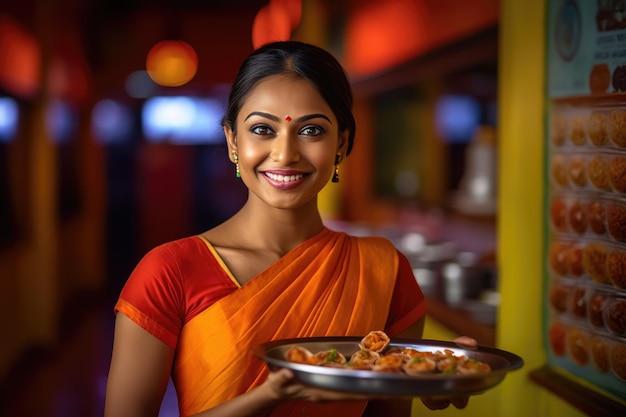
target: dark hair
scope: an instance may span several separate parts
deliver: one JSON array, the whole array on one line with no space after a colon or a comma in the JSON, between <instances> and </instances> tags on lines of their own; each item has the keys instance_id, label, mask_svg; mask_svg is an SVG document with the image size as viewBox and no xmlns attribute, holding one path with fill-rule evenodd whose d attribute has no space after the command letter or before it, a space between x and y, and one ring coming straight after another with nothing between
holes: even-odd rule
<instances>
[{"instance_id":1,"label":"dark hair","mask_svg":"<svg viewBox=\"0 0 626 417\"><path fill-rule=\"evenodd\" d=\"M228 106L222 121L222 126L227 126L236 132L236 118L249 92L262 80L269 76L281 74L294 74L311 82L331 108L337 118L340 132L349 131L346 155L352 150L356 127L352 108L353 100L351 87L346 74L342 66L330 53L319 47L298 41L281 41L267 44L254 51L245 59L238 72L230 93Z\"/></svg>"}]
</instances>

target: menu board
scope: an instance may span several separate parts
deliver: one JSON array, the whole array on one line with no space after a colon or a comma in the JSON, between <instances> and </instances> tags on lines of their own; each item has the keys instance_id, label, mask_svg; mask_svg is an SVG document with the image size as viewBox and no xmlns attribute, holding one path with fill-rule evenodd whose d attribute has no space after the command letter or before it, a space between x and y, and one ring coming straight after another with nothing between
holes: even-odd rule
<instances>
[{"instance_id":1,"label":"menu board","mask_svg":"<svg viewBox=\"0 0 626 417\"><path fill-rule=\"evenodd\" d=\"M549 364L561 368L618 397L626 399L626 14L623 1L552 0L548 2L547 59L547 109L545 145L546 153L545 263L544 332Z\"/></svg>"}]
</instances>

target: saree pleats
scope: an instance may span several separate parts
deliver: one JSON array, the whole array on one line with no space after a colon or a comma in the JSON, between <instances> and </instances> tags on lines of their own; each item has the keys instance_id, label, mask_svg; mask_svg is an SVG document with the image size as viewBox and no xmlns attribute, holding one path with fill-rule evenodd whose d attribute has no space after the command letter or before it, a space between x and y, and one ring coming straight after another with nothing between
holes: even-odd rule
<instances>
[{"instance_id":1,"label":"saree pleats","mask_svg":"<svg viewBox=\"0 0 626 417\"><path fill-rule=\"evenodd\" d=\"M251 354L253 348L265 342L286 338L324 336L359 336L376 329L382 330L386 322L398 264L395 248L387 240L375 238L358 239L326 229L301 244L263 272L237 290L214 304L188 322L181 332L174 369L181 415L186 416L211 408L259 385L266 379L268 370L263 362ZM274 415L334 415L335 407L340 407L342 417L361 414L366 403L303 404L288 404L276 410Z\"/></svg>"}]
</instances>

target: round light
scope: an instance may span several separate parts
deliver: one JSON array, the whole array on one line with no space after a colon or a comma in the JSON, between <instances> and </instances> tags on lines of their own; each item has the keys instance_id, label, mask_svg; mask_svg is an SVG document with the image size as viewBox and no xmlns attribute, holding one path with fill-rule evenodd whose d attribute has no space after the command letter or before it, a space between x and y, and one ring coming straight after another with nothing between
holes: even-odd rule
<instances>
[{"instance_id":1,"label":"round light","mask_svg":"<svg viewBox=\"0 0 626 417\"><path fill-rule=\"evenodd\" d=\"M196 75L198 64L198 59L195 50L187 43L183 41L167 40L158 43L152 47L147 56L146 63L146 70L151 79L156 83L163 86L172 87L176 87L181 86L189 82Z\"/></svg>"}]
</instances>

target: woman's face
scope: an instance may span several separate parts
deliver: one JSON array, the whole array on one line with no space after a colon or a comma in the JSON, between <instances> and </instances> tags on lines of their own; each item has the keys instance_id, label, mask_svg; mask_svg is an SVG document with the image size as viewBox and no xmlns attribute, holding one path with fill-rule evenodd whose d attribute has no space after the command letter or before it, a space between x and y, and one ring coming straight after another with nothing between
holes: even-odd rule
<instances>
[{"instance_id":1,"label":"woman's face","mask_svg":"<svg viewBox=\"0 0 626 417\"><path fill-rule=\"evenodd\" d=\"M345 155L347 133L341 136L334 113L313 85L308 81L294 76L276 75L262 81L250 92L237 117L236 134L225 128L229 151L232 160L232 150L237 152L241 177L252 195L276 208L299 208L308 203L316 204L316 196L328 182L334 170L335 159L338 152Z\"/></svg>"}]
</instances>

